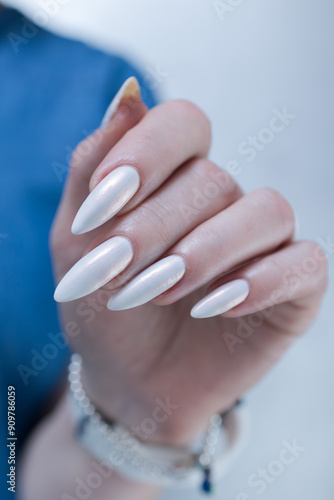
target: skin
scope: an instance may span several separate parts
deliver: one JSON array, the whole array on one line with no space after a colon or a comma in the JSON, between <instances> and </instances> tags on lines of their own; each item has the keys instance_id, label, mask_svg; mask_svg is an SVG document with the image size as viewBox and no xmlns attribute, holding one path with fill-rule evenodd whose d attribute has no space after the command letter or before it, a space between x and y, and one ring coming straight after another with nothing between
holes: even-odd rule
<instances>
[{"instance_id":1,"label":"skin","mask_svg":"<svg viewBox=\"0 0 334 500\"><path fill-rule=\"evenodd\" d=\"M289 203L275 190L263 188L246 195L226 172L215 196L207 197L201 209L195 210L189 220L182 216L181 203L194 208L194 193L201 191L221 172L216 165L206 159L211 139L210 123L204 113L188 101L168 101L148 111L142 101L124 102L103 134L98 130L77 148L51 234L51 245L56 283L86 253L112 236L123 235L131 240L136 253L129 267L104 287L105 294L98 291L85 298L59 305L59 313L73 349L83 356L83 378L87 394L103 414L138 432L143 419L152 416L157 398L169 400L178 406L147 440L177 445L187 443L202 430L213 413L227 409L268 371L298 336L306 330L316 316L326 285L326 257L313 241L293 241L294 215ZM110 171L123 164L131 164L139 170L142 184L136 194L117 216L99 228L80 236L72 235L70 229L74 216L89 193ZM45 498L45 491L40 480L37 492L33 479L37 474L40 458L50 446L55 446L53 457L58 465L65 452L74 459L81 473L90 470L89 458L73 441L66 400L61 400L42 430L38 430L27 449L23 467L26 498ZM120 288L139 272L164 256L176 253L183 256L188 264L185 276L177 285L148 304L125 311L112 312L106 309L106 297ZM223 315L207 319L193 319L189 313L192 306L214 288L237 278L247 279L251 292L243 303ZM154 487L133 485L115 475L91 498L100 499L110 491L121 499L134 498L154 498L157 492ZM59 479L54 496L71 489L76 472L57 466ZM83 303L94 311L90 318L77 315ZM68 330L74 321L80 332L75 336ZM240 323L248 325L246 338L240 334ZM311 257L316 263L311 272L305 271ZM93 144L87 156L79 153Z\"/></svg>"}]
</instances>

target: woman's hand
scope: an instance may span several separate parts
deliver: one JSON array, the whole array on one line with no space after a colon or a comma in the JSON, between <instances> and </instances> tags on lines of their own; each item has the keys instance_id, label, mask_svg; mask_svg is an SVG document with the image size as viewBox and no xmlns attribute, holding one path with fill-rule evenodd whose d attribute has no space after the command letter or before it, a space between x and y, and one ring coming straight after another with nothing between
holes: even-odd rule
<instances>
[{"instance_id":1,"label":"woman's hand","mask_svg":"<svg viewBox=\"0 0 334 500\"><path fill-rule=\"evenodd\" d=\"M120 237L97 250L72 271L57 290L56 299L69 301L59 305L65 331L75 351L82 354L86 391L101 412L140 432L142 420L151 417L159 400L170 406L168 417L149 438L169 443L188 441L204 426L212 413L225 410L268 370L296 337L308 327L316 315L326 284L326 259L320 247L311 241L293 242L294 214L288 202L276 191L265 187L244 196L233 179L206 158L210 144L210 126L207 118L196 106L186 101L177 100L163 103L148 111L138 96L132 80L130 91L125 93L116 111L104 130L98 130L77 147L52 233L52 249L57 283L81 257L113 237ZM140 180L133 169L119 170L118 184L123 183L123 188L110 186L101 193L100 183L109 173L123 165L129 165L137 170ZM166 264L123 289L137 275L167 256ZM193 316L216 315L205 319L192 318L190 311L196 303L216 288L220 288L209 301L193 310ZM73 228L78 233L95 226L84 234L72 235L71 225L79 209L91 191L95 193L77 218ZM111 191L115 208L130 199L113 218L101 224L111 214ZM107 277L113 277L107 284L87 296L72 300L102 285ZM130 178L128 187L120 179L124 172ZM168 290L153 299L149 299L169 286ZM146 300L150 301L135 308L128 308Z\"/></svg>"}]
</instances>

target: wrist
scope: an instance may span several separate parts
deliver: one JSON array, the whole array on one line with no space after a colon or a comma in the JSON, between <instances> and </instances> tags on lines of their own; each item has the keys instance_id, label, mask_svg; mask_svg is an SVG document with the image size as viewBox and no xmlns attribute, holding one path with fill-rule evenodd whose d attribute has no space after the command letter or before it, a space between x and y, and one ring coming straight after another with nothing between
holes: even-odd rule
<instances>
[{"instance_id":1,"label":"wrist","mask_svg":"<svg viewBox=\"0 0 334 500\"><path fill-rule=\"evenodd\" d=\"M244 417L235 406L228 411L221 415L216 414L212 415L204 435L199 437L191 446L171 446L170 439L167 444L145 443L141 432L140 439L136 438L133 426L132 432L125 428L118 422L106 420L90 399L83 386L82 369L82 356L73 355L69 368L69 379L70 383L69 392L73 417L76 424L76 433L78 441L94 456L103 462L109 463L125 477L134 481L141 481L164 486L189 487L202 484L202 489L207 492L212 491L212 482L226 472L226 466L240 450L240 444L243 440L242 431ZM171 403L167 401L168 405L164 404L156 407L159 411L163 409L167 414L171 412ZM224 426L227 433L227 449L221 448L224 441ZM155 411L156 419L165 421ZM151 434L155 431L151 428L145 432ZM220 440L220 451L217 447ZM178 409L176 404L173 409Z\"/></svg>"},{"instance_id":2,"label":"wrist","mask_svg":"<svg viewBox=\"0 0 334 500\"><path fill-rule=\"evenodd\" d=\"M97 380L94 376L90 376L90 372L83 364L82 371L82 382L88 397L106 421L116 423L128 430L128 432L144 443L148 442L172 445L185 445L198 435L196 429L191 430L184 414L185 410L181 404L171 396L160 393L151 395L144 391L135 391L128 387L121 390L119 386L116 390L106 387ZM205 428L205 420L202 427Z\"/></svg>"},{"instance_id":3,"label":"wrist","mask_svg":"<svg viewBox=\"0 0 334 500\"><path fill-rule=\"evenodd\" d=\"M124 387L109 385L106 377L101 378L83 362L82 371L82 381L86 394L97 410L107 422L119 424L135 437L144 443L153 443L171 446L185 446L194 441L202 431L206 429L211 415L216 413L217 409L213 404L207 405L189 404L185 397L179 397L167 389L158 391L136 390L128 386ZM232 398L220 409L221 413L229 409L236 402Z\"/></svg>"}]
</instances>

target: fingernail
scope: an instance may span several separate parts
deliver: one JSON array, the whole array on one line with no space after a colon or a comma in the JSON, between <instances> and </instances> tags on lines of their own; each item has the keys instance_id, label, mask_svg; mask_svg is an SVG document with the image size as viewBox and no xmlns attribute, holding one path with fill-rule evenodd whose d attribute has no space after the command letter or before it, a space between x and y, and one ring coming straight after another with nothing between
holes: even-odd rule
<instances>
[{"instance_id":1,"label":"fingernail","mask_svg":"<svg viewBox=\"0 0 334 500\"><path fill-rule=\"evenodd\" d=\"M65 302L77 299L91 293L104 285L126 268L132 259L133 255L132 245L128 239L120 236L116 236L106 241L81 258L67 273L59 283L54 294L54 299L58 302Z\"/></svg>"},{"instance_id":2,"label":"fingernail","mask_svg":"<svg viewBox=\"0 0 334 500\"><path fill-rule=\"evenodd\" d=\"M216 289L201 300L193 307L190 313L193 318L207 318L219 315L224 313L237 306L245 300L249 293L249 285L247 281L242 279L238 279L227 283Z\"/></svg>"},{"instance_id":3,"label":"fingernail","mask_svg":"<svg viewBox=\"0 0 334 500\"><path fill-rule=\"evenodd\" d=\"M137 170L133 166L125 165L115 169L104 178L93 190L88 196L81 206L74 219L71 230L74 235L82 234L98 227L110 219L132 198L139 188L140 180Z\"/></svg>"},{"instance_id":4,"label":"fingernail","mask_svg":"<svg viewBox=\"0 0 334 500\"><path fill-rule=\"evenodd\" d=\"M101 122L100 129L104 130L111 119L113 117L123 101L128 98L136 98L141 99L139 83L136 78L132 76L125 81L111 102Z\"/></svg>"},{"instance_id":5,"label":"fingernail","mask_svg":"<svg viewBox=\"0 0 334 500\"><path fill-rule=\"evenodd\" d=\"M108 309L115 311L118 310L123 310L139 306L148 302L172 287L183 277L186 269L186 265L184 259L178 255L170 255L157 262L146 269L111 297L107 305Z\"/></svg>"}]
</instances>

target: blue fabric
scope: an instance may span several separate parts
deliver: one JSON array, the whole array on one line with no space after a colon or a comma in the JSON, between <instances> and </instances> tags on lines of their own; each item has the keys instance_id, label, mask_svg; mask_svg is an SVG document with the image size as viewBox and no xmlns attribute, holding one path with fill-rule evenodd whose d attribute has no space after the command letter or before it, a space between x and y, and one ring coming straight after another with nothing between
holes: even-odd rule
<instances>
[{"instance_id":1,"label":"blue fabric","mask_svg":"<svg viewBox=\"0 0 334 500\"><path fill-rule=\"evenodd\" d=\"M76 144L98 126L109 103L125 79L132 75L136 76L144 89L143 97L149 107L155 104L153 96L145 86L142 75L135 68L119 57L102 53L79 43L67 40L30 26L29 33L21 14L12 10L0 11L0 152L1 172L0 195L0 256L1 366L0 425L5 434L7 425L6 398L8 384L16 387L16 423L18 443L22 442L37 416L42 410L64 371L68 352L56 335L60 331L53 294L54 287L52 278L48 246L48 234L62 191L70 155ZM7 471L7 450L2 447L2 479Z\"/></svg>"}]
</instances>

